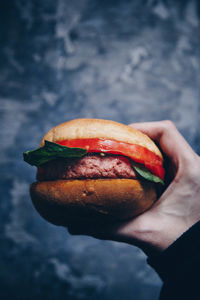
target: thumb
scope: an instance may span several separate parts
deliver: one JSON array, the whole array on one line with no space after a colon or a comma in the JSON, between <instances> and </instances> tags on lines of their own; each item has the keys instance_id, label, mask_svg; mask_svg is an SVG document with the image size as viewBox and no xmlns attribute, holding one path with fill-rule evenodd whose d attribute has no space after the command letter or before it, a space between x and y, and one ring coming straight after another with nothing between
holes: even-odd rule
<instances>
[{"instance_id":1,"label":"thumb","mask_svg":"<svg viewBox=\"0 0 200 300\"><path fill-rule=\"evenodd\" d=\"M191 147L190 146L176 128L174 124L170 121L166 120L164 121L153 122L137 123L133 123L129 125L135 129L139 130L147 135L152 139L158 143L162 150L168 157L172 159L175 164L177 165L181 158L182 159L187 159L192 155L193 158L194 153Z\"/></svg>"}]
</instances>

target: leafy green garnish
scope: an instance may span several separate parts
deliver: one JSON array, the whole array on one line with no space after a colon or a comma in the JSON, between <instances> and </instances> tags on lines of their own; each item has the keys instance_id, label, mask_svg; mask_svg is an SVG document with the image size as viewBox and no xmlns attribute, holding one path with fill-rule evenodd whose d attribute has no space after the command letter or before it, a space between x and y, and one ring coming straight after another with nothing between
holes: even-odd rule
<instances>
[{"instance_id":1,"label":"leafy green garnish","mask_svg":"<svg viewBox=\"0 0 200 300\"><path fill-rule=\"evenodd\" d=\"M65 146L60 145L49 141L45 140L45 145L42 147L32 151L28 151L24 153L23 154L24 161L30 164L30 165L39 166L47 162L60 158L71 158L80 157L84 156L87 152L85 149L76 147L72 148Z\"/></svg>"},{"instance_id":2,"label":"leafy green garnish","mask_svg":"<svg viewBox=\"0 0 200 300\"><path fill-rule=\"evenodd\" d=\"M145 167L140 167L133 165L133 167L135 170L139 175L147 180L157 183L162 183L160 184L164 185L164 183L160 178L155 175L154 175L148 171Z\"/></svg>"}]
</instances>

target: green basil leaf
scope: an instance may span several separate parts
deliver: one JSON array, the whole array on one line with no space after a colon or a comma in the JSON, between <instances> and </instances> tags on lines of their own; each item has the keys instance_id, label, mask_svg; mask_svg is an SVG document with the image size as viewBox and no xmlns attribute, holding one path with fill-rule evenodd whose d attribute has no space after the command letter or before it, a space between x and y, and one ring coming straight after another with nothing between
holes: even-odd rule
<instances>
[{"instance_id":1,"label":"green basil leaf","mask_svg":"<svg viewBox=\"0 0 200 300\"><path fill-rule=\"evenodd\" d=\"M84 156L87 152L85 149L76 147L72 148L65 146L64 146L48 141L45 140L45 145L42 147L32 151L28 151L24 153L23 154L24 161L30 164L30 165L39 166L47 162L60 158L73 158L80 157Z\"/></svg>"},{"instance_id":2,"label":"green basil leaf","mask_svg":"<svg viewBox=\"0 0 200 300\"><path fill-rule=\"evenodd\" d=\"M133 165L133 167L138 174L145 179L156 183L162 183L160 184L164 185L164 183L160 178L155 175L154 175L151 173L146 169L144 168L146 167L140 167Z\"/></svg>"}]
</instances>

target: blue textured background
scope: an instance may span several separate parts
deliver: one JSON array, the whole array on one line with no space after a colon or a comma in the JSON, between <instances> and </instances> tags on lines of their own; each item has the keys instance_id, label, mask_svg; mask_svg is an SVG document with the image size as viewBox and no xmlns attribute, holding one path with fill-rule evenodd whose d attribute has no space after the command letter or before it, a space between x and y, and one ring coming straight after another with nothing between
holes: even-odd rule
<instances>
[{"instance_id":1,"label":"blue textured background","mask_svg":"<svg viewBox=\"0 0 200 300\"><path fill-rule=\"evenodd\" d=\"M1 152L0 161L1 166L0 237L0 299L5 300L59 299L78 300L105 300L116 299L155 300L158 296L161 283L154 271L147 266L144 254L137 248L120 243L100 241L88 237L70 236L66 229L54 226L41 219L32 206L29 195L29 184L35 180L35 169L22 162L22 152L26 150L36 148L43 134L53 126L63 121L79 117L91 117L112 119L124 123L165 119L172 119L188 141L197 152L200 144L199 125L200 48L199 1L147 0L134 1L122 0L48 0L9 0L0 2L0 120L1 124L0 137Z\"/></svg>"}]
</instances>

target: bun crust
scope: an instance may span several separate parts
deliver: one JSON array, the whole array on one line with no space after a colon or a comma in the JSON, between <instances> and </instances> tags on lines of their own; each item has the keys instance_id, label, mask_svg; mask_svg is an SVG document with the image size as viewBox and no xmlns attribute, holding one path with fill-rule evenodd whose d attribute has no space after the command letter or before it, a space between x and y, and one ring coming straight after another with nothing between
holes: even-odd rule
<instances>
[{"instance_id":1,"label":"bun crust","mask_svg":"<svg viewBox=\"0 0 200 300\"><path fill-rule=\"evenodd\" d=\"M36 182L31 185L30 192L33 203L35 207L42 217L53 224L65 226L73 222L87 221L102 222L109 222L128 219L140 214L152 206L152 205L156 200L156 191L153 183L130 179L93 179L91 180L61 180L42 182Z\"/></svg>"},{"instance_id":2,"label":"bun crust","mask_svg":"<svg viewBox=\"0 0 200 300\"><path fill-rule=\"evenodd\" d=\"M137 130L129 126L116 122L108 120L98 119L91 119L83 118L81 119L77 119L62 123L57 126L53 127L41 140L40 147L44 146L44 141L47 140L52 142L61 141L67 139L73 139L96 138L112 139L114 140L134 144L139 145L147 148L162 158L162 155L158 148L155 144L148 136Z\"/></svg>"}]
</instances>

